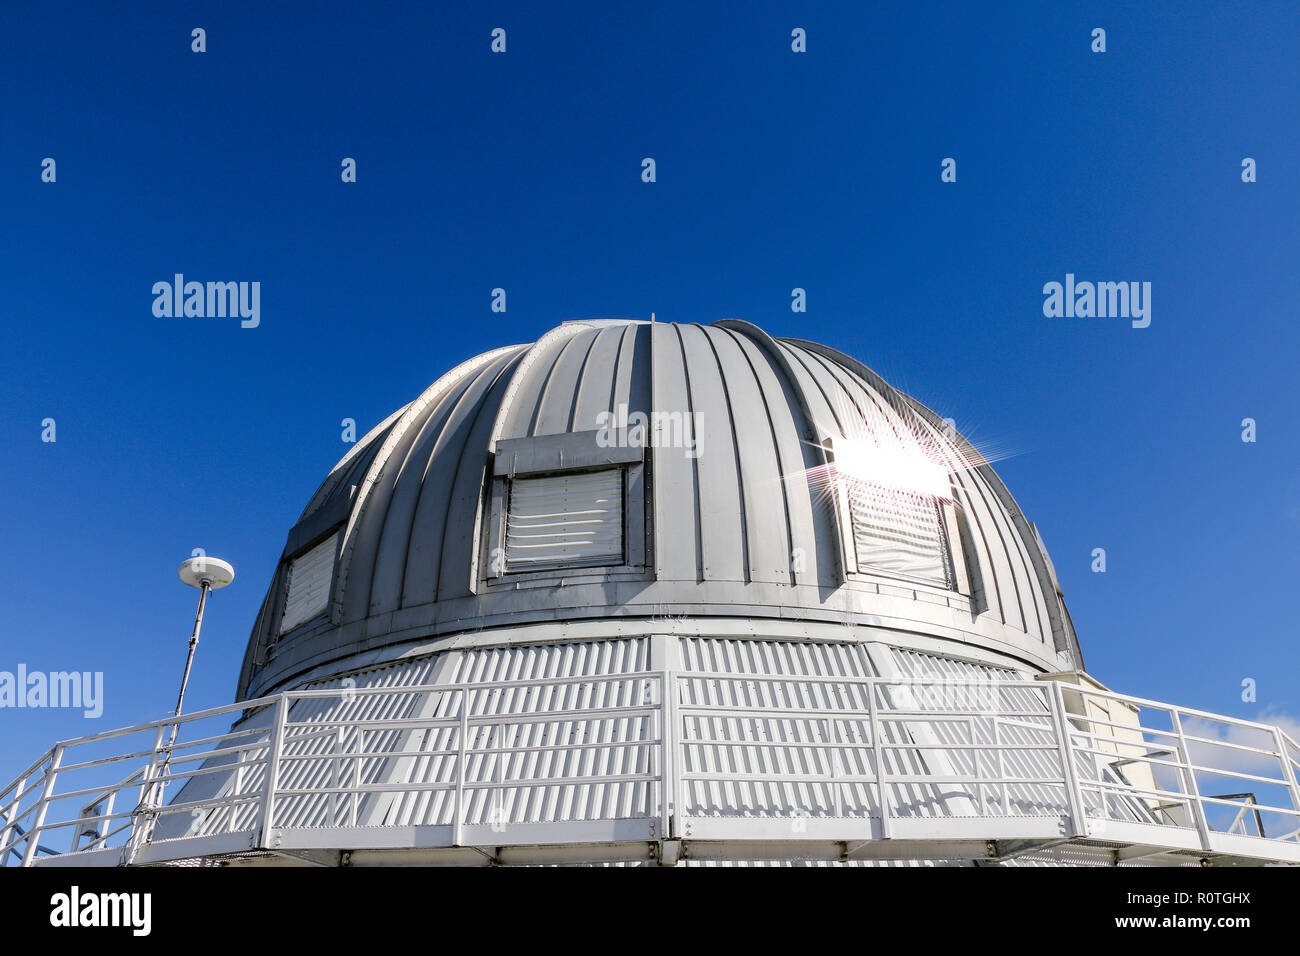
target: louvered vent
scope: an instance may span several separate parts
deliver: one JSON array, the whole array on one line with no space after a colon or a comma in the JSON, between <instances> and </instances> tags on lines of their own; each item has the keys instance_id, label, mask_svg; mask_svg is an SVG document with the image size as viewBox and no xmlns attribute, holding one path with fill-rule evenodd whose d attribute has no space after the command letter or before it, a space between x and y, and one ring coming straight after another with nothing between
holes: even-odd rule
<instances>
[{"instance_id":1,"label":"louvered vent","mask_svg":"<svg viewBox=\"0 0 1300 956\"><path fill-rule=\"evenodd\" d=\"M623 564L623 476L621 468L598 471L514 479L511 484L509 505L506 521L506 571L515 571L561 567Z\"/></svg>"},{"instance_id":2,"label":"louvered vent","mask_svg":"<svg viewBox=\"0 0 1300 956\"><path fill-rule=\"evenodd\" d=\"M848 491L855 551L860 570L900 574L942 587L952 587L939 501L933 497L885 487L871 482L849 481Z\"/></svg>"},{"instance_id":3,"label":"louvered vent","mask_svg":"<svg viewBox=\"0 0 1300 956\"><path fill-rule=\"evenodd\" d=\"M284 633L322 612L326 607L332 579L337 535L330 537L292 561L289 571L286 601L279 632Z\"/></svg>"}]
</instances>

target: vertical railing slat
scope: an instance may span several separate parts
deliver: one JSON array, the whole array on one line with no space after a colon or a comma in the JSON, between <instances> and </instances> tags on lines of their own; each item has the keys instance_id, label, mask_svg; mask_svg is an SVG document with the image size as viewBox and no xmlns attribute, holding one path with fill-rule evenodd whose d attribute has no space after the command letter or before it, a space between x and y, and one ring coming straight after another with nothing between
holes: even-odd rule
<instances>
[{"instance_id":1,"label":"vertical railing slat","mask_svg":"<svg viewBox=\"0 0 1300 956\"><path fill-rule=\"evenodd\" d=\"M1070 719L1065 704L1063 683L1059 681L1050 681L1051 688L1047 695L1049 705L1059 739L1059 752L1061 756L1072 834L1076 837L1088 835L1088 827L1074 757L1074 751L1070 734ZM1101 799L1104 814L1105 797L1103 792Z\"/></svg>"},{"instance_id":2,"label":"vertical railing slat","mask_svg":"<svg viewBox=\"0 0 1300 956\"><path fill-rule=\"evenodd\" d=\"M880 817L881 839L889 839L892 834L890 807L890 796L888 790L884 742L882 738L882 723L879 718L877 698L877 690L881 685L874 679L867 684L869 718L872 738L871 745L876 762L876 780Z\"/></svg>"},{"instance_id":3,"label":"vertical railing slat","mask_svg":"<svg viewBox=\"0 0 1300 956\"><path fill-rule=\"evenodd\" d=\"M268 744L268 750L265 767L262 799L260 803L256 840L256 846L264 849L269 848L270 834L274 824L275 792L278 782L278 774L289 705L289 693L281 694L275 705L275 712Z\"/></svg>"},{"instance_id":4,"label":"vertical railing slat","mask_svg":"<svg viewBox=\"0 0 1300 956\"><path fill-rule=\"evenodd\" d=\"M1289 795L1292 802L1292 809L1300 812L1300 789L1287 747L1286 740L1280 728L1275 726L1273 730L1273 736L1288 787ZM1300 824L1295 817L1290 817L1291 823L1296 824L1297 841L1300 840ZM1261 824L1261 837L1263 835Z\"/></svg>"},{"instance_id":5,"label":"vertical railing slat","mask_svg":"<svg viewBox=\"0 0 1300 956\"><path fill-rule=\"evenodd\" d=\"M684 739L678 716L678 703L683 676L674 671L664 670L663 716L665 767L668 777L664 790L665 837L678 838L681 832L684 807L681 778L685 764Z\"/></svg>"},{"instance_id":6,"label":"vertical railing slat","mask_svg":"<svg viewBox=\"0 0 1300 956\"><path fill-rule=\"evenodd\" d=\"M22 796L26 787L28 775L20 777L13 788L14 797L10 804L0 808L0 813L3 817L3 829L0 829L0 867L7 867L12 848L10 846L11 835L16 832L14 822L19 812Z\"/></svg>"},{"instance_id":7,"label":"vertical railing slat","mask_svg":"<svg viewBox=\"0 0 1300 956\"><path fill-rule=\"evenodd\" d=\"M1178 743L1180 770L1180 775L1184 775L1184 791L1190 798L1190 807L1203 849L1208 852L1211 848L1209 825L1201 799L1193 765L1178 710L1171 707L1169 712Z\"/></svg>"},{"instance_id":8,"label":"vertical railing slat","mask_svg":"<svg viewBox=\"0 0 1300 956\"><path fill-rule=\"evenodd\" d=\"M50 761L45 774L40 800L31 826L27 831L27 841L21 865L25 867L31 866L39 845L41 831L49 808L49 804L56 782L65 746L58 744L53 749Z\"/></svg>"},{"instance_id":9,"label":"vertical railing slat","mask_svg":"<svg viewBox=\"0 0 1300 956\"><path fill-rule=\"evenodd\" d=\"M460 717L458 731L458 746L456 764L456 784L453 809L453 829L452 846L463 846L462 832L464 811L464 791L468 736L468 717L470 696L468 690L460 687Z\"/></svg>"}]
</instances>

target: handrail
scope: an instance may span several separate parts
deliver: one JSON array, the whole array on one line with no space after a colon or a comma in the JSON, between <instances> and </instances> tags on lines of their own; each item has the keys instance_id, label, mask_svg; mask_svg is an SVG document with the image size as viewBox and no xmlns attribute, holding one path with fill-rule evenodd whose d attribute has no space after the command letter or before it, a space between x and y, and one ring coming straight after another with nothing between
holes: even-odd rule
<instances>
[{"instance_id":1,"label":"handrail","mask_svg":"<svg viewBox=\"0 0 1300 956\"><path fill-rule=\"evenodd\" d=\"M18 852L16 846L20 840L4 848L5 855L12 854L22 857L22 854ZM47 855L57 855L57 851L37 843L37 852ZM11 823L10 826L16 832L20 838L25 836L25 832L22 827L15 823ZM1 810L0 812L0 819L7 819Z\"/></svg>"},{"instance_id":2,"label":"handrail","mask_svg":"<svg viewBox=\"0 0 1300 956\"><path fill-rule=\"evenodd\" d=\"M445 846L461 846L474 822L497 829L508 800L549 787L561 803L587 788L646 787L639 810L660 838L683 835L701 788L825 790L836 821L869 815L885 840L913 821L911 806L924 802L928 819L954 821L1070 817L1068 840L1087 840L1109 821L1158 831L1191 830L1206 855L1223 852L1223 838L1296 848L1300 831L1266 837L1265 818L1300 819L1299 747L1281 728L1059 681L638 671L628 673L399 686L299 689L58 742L0 793L0 866L17 857L23 866L51 857L121 849L120 862L131 862L157 842L245 835L249 849L270 850L284 832L336 824L382 832L384 800L445 799L439 819L451 819ZM1264 733L1261 747L1186 732L1184 719ZM150 733L154 742L105 757L85 759L89 745ZM163 744L169 730L192 730L231 713L240 715L229 729ZM726 686L781 687L780 706L761 706L747 693L715 693ZM391 716L368 718L356 699L419 700L441 703L378 709ZM1197 774L1241 781L1247 794L1203 793ZM757 802L737 820L804 811L789 803L767 805ZM107 783L88 779L112 766L143 760L126 778ZM1118 702L1133 710L1132 724L1086 704L1089 700ZM925 700L921 689L974 689L982 697ZM573 688L612 687L599 706L581 706ZM68 851L49 845L48 833L74 830ZM1238 764L1216 766L1211 748L1223 748ZM1143 723L1143 710L1165 716L1169 728ZM476 713L486 691L501 711ZM64 809L72 799L92 798L71 818ZM976 808L977 817L951 810L954 798ZM313 702L310 716L293 719L298 702ZM622 690L649 681L659 692ZM774 733L758 729L780 723L796 729ZM753 726L755 732L729 732L728 724ZM570 727L562 739L545 726ZM1253 812L1257 836L1243 822Z\"/></svg>"}]
</instances>

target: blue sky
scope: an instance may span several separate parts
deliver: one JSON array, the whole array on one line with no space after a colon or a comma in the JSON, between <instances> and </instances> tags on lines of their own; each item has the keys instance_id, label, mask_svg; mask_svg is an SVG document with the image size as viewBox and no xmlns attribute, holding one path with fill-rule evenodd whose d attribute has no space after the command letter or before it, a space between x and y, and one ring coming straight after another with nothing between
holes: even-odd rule
<instances>
[{"instance_id":1,"label":"blue sky","mask_svg":"<svg viewBox=\"0 0 1300 956\"><path fill-rule=\"evenodd\" d=\"M1300 8L1287 4L909 4L874 10L862 4L475 4L150 4L7 4L0 12L0 207L4 224L0 420L6 450L0 516L0 669L104 671L107 703L98 722L71 711L0 711L0 776L8 779L54 740L159 717L172 707L196 598L174 571L196 546L233 561L240 577L212 600L188 701L192 709L231 701L245 642L289 528L320 479L345 451L339 421L351 416L362 433L459 361L494 346L532 340L563 319L625 315L691 323L740 316L777 334L819 340L850 353L959 424L974 440L1014 452L998 469L1050 547L1092 674L1117 690L1245 717L1300 714L1300 650L1293 610L1300 567L1300 417L1295 406L1300 125ZM193 278L261 281L261 326L243 330L236 319L156 319L151 286L179 271ZM1084 279L1152 282L1152 323L1044 317L1042 286L1070 272ZM493 27L507 29L507 54L488 51ZM357 158L358 182L340 182L341 158ZM807 289L807 313L790 312L791 288ZM940 182L942 158L957 159L958 182ZM1107 29L1107 53L1090 52L1092 28ZM207 30L207 53L191 53L191 28ZM507 313L489 311L494 287L508 290ZM790 51L792 28L807 30L808 53ZM1089 571L1094 547L1107 549L1107 573ZM1257 419L1258 442L1241 442L1242 418ZM1257 160L1258 182L1241 182L1242 158ZM641 182L642 158L657 160L657 183ZM42 158L57 160L57 182L41 182ZM1241 701L1242 679L1258 681L1257 702ZM44 418L56 419L57 443L40 441Z\"/></svg>"}]
</instances>

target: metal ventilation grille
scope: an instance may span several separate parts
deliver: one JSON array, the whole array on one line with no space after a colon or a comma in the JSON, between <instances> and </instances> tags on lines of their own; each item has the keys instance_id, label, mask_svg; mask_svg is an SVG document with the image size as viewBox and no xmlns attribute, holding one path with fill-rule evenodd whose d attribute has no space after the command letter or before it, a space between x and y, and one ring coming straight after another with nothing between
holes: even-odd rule
<instances>
[{"instance_id":1,"label":"metal ventilation grille","mask_svg":"<svg viewBox=\"0 0 1300 956\"><path fill-rule=\"evenodd\" d=\"M506 571L513 571L566 566L585 566L623 563L623 484L621 468L512 480L506 526Z\"/></svg>"},{"instance_id":2,"label":"metal ventilation grille","mask_svg":"<svg viewBox=\"0 0 1300 956\"><path fill-rule=\"evenodd\" d=\"M861 569L901 574L943 587L952 586L939 504L933 497L884 487L871 482L849 481L848 490L853 537L857 561Z\"/></svg>"},{"instance_id":3,"label":"metal ventilation grille","mask_svg":"<svg viewBox=\"0 0 1300 956\"><path fill-rule=\"evenodd\" d=\"M279 633L284 633L323 611L327 602L332 578L337 535L325 540L297 558L290 565L285 606Z\"/></svg>"}]
</instances>

